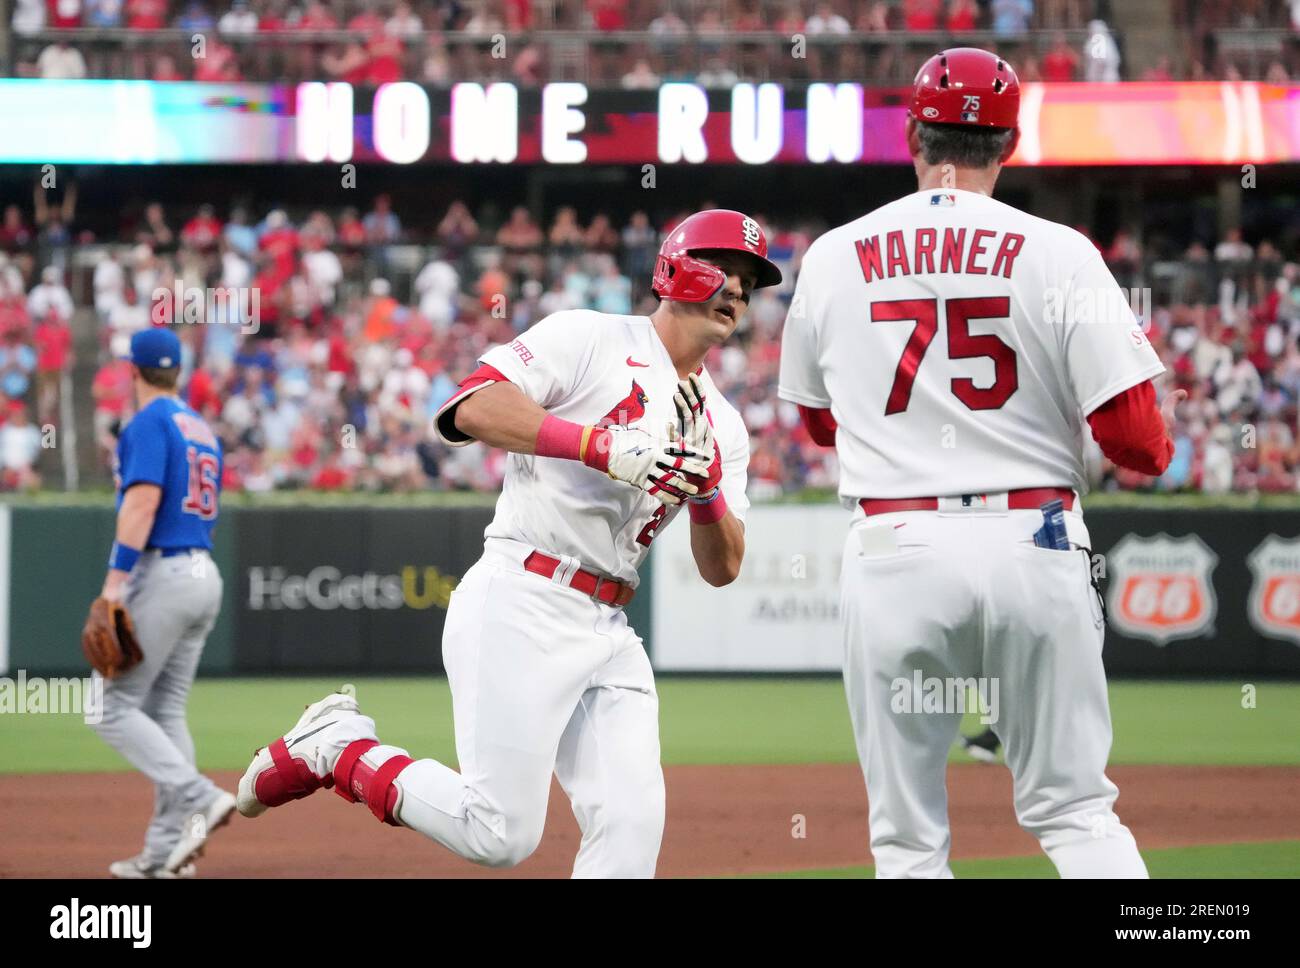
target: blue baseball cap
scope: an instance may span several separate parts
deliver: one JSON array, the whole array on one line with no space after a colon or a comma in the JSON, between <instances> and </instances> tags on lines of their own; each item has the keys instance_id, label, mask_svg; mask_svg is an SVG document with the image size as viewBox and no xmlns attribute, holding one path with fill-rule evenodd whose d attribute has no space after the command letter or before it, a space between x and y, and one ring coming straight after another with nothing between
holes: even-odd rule
<instances>
[{"instance_id":1,"label":"blue baseball cap","mask_svg":"<svg viewBox=\"0 0 1300 968\"><path fill-rule=\"evenodd\" d=\"M130 341L130 353L128 358L135 366L166 369L181 366L181 348L179 338L168 328L152 327L133 334Z\"/></svg>"}]
</instances>

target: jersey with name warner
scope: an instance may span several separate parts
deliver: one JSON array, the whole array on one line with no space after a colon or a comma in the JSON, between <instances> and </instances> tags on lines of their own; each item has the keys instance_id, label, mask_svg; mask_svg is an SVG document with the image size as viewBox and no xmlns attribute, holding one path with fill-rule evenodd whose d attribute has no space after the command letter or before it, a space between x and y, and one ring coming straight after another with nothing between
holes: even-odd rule
<instances>
[{"instance_id":1,"label":"jersey with name warner","mask_svg":"<svg viewBox=\"0 0 1300 968\"><path fill-rule=\"evenodd\" d=\"M649 317L605 314L586 310L568 310L545 317L511 343L496 346L484 354L479 362L495 368L532 400L555 417L585 425L625 425L661 437L677 416L673 401L679 376ZM573 460L509 453L503 490L484 538L512 538L546 554L574 556L584 566L635 585L638 568L657 533L670 523L681 507L668 507L643 491ZM721 488L729 509L743 521L747 507L748 434L740 415L703 371L706 405L722 460ZM442 440L456 447L470 442L450 435L441 413L437 425Z\"/></svg>"},{"instance_id":2,"label":"jersey with name warner","mask_svg":"<svg viewBox=\"0 0 1300 968\"><path fill-rule=\"evenodd\" d=\"M222 472L221 443L200 415L175 397L161 396L152 401L125 425L118 442L115 466L118 509L128 488L137 483L157 484L163 491L146 547L168 550L199 548L212 549L211 533L219 513L218 503Z\"/></svg>"},{"instance_id":3,"label":"jersey with name warner","mask_svg":"<svg viewBox=\"0 0 1300 968\"><path fill-rule=\"evenodd\" d=\"M803 260L782 341L779 397L805 406L830 409L838 424L836 446L841 468L840 494L846 506L861 498L933 497L1054 486L1087 490L1081 456L1085 417L1108 399L1164 370L1122 292L1092 243L1073 229L1030 215L979 193L943 188L916 192L824 234L810 247Z\"/></svg>"}]
</instances>

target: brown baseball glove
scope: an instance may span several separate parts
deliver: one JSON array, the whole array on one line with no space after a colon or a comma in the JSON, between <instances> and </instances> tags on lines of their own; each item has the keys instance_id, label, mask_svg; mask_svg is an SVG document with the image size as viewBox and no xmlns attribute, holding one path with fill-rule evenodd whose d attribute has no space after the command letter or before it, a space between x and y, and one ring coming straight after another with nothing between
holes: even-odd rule
<instances>
[{"instance_id":1,"label":"brown baseball glove","mask_svg":"<svg viewBox=\"0 0 1300 968\"><path fill-rule=\"evenodd\" d=\"M122 603L98 596L92 603L81 636L83 650L92 667L107 679L112 679L129 670L142 661L143 656L130 615Z\"/></svg>"}]
</instances>

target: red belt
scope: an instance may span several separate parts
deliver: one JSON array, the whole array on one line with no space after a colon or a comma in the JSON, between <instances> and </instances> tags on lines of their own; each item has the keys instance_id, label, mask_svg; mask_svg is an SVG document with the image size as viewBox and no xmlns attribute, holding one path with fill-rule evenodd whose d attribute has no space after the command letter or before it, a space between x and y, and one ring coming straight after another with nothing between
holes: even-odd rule
<instances>
[{"instance_id":1,"label":"red belt","mask_svg":"<svg viewBox=\"0 0 1300 968\"><path fill-rule=\"evenodd\" d=\"M1053 488L1030 488L1008 491L1008 510L1039 509L1043 504L1056 499L1061 499L1065 510L1072 510L1074 503L1074 493L1071 489ZM934 497L901 499L861 499L859 503L865 514L870 515L902 511L927 510L938 510L940 498ZM964 507L972 505L984 495L961 495Z\"/></svg>"},{"instance_id":2,"label":"red belt","mask_svg":"<svg viewBox=\"0 0 1300 968\"><path fill-rule=\"evenodd\" d=\"M574 571L565 584L605 604L617 607L626 606L632 599L636 591L625 582L600 576L585 570L579 569ZM551 579L560 565L560 560L538 551L534 551L524 560L524 567L526 571Z\"/></svg>"}]
</instances>

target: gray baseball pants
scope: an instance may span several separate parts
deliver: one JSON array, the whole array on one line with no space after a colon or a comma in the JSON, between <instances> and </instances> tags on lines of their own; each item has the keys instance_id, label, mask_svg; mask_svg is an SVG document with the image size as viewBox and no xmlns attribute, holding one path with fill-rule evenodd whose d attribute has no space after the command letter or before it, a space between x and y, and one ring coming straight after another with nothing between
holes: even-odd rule
<instances>
[{"instance_id":1,"label":"gray baseball pants","mask_svg":"<svg viewBox=\"0 0 1300 968\"><path fill-rule=\"evenodd\" d=\"M143 555L131 573L125 598L144 657L141 663L122 676L104 683L102 719L93 728L108 744L155 783L155 807L145 838L145 861L153 866L163 863L181 835L184 820L210 803L220 790L195 767L195 747L186 722L186 704L206 638L216 623L224 585L215 563L205 551L166 557L152 550Z\"/></svg>"}]
</instances>

